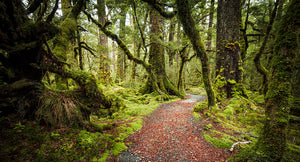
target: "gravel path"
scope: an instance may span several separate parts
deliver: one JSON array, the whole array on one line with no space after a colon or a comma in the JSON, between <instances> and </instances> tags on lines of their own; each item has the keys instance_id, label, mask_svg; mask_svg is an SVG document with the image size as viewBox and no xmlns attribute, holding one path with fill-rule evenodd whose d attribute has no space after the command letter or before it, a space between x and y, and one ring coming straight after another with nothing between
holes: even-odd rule
<instances>
[{"instance_id":1,"label":"gravel path","mask_svg":"<svg viewBox=\"0 0 300 162\"><path fill-rule=\"evenodd\" d=\"M120 154L117 161L124 162L147 161L227 161L228 154L225 150L219 149L206 142L202 134L202 126L200 122L195 120L192 115L192 108L197 102L205 99L205 96L195 95L188 95L186 99L162 105L157 109L145 120L143 128L130 136L126 141L132 143L131 147Z\"/></svg>"}]
</instances>

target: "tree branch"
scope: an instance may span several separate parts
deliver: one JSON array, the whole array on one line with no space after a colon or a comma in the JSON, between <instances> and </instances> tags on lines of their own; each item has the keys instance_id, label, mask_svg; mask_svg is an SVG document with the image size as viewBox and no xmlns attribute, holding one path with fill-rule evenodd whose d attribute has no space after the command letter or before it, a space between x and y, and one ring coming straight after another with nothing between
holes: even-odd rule
<instances>
[{"instance_id":1,"label":"tree branch","mask_svg":"<svg viewBox=\"0 0 300 162\"><path fill-rule=\"evenodd\" d=\"M143 65L147 70L151 66L142 60L138 58L137 58L132 54L131 53L123 41L115 34L105 28L104 27L104 26L93 18L92 17L90 14L85 11L84 12L85 14L88 18L90 20L100 28L102 32L112 39L113 41L117 42L117 43L119 46L124 52L127 55L128 59L132 60L137 63Z\"/></svg>"},{"instance_id":2,"label":"tree branch","mask_svg":"<svg viewBox=\"0 0 300 162\"><path fill-rule=\"evenodd\" d=\"M29 14L32 13L39 7L43 0L34 0L30 5L28 9L27 10Z\"/></svg>"},{"instance_id":3,"label":"tree branch","mask_svg":"<svg viewBox=\"0 0 300 162\"><path fill-rule=\"evenodd\" d=\"M128 59L134 61L135 63L140 64L145 68L149 75L152 82L152 85L153 87L159 94L164 95L166 94L160 90L157 84L157 79L153 72L152 67L152 65L148 64L144 61L140 59L135 57L129 50L123 41L115 34L108 30L100 23L93 18L88 12L84 11L85 14L88 18L90 20L100 28L102 32L116 42L119 46L124 52L127 55Z\"/></svg>"},{"instance_id":4,"label":"tree branch","mask_svg":"<svg viewBox=\"0 0 300 162\"><path fill-rule=\"evenodd\" d=\"M145 42L145 38L139 22L137 16L136 9L136 5L135 0L133 0L134 15L135 19L137 23L138 27L142 40L142 41L145 51L146 55L148 53L147 50L146 43ZM147 15L146 13L146 19L147 17L148 13Z\"/></svg>"},{"instance_id":5,"label":"tree branch","mask_svg":"<svg viewBox=\"0 0 300 162\"><path fill-rule=\"evenodd\" d=\"M58 8L58 4L59 0L56 0L55 5L52 11L49 15L46 20L47 23L50 23L54 16Z\"/></svg>"},{"instance_id":6,"label":"tree branch","mask_svg":"<svg viewBox=\"0 0 300 162\"><path fill-rule=\"evenodd\" d=\"M177 16L177 11L169 12L168 10L167 12L163 10L161 5L157 2L155 1L157 0L141 0L147 3L160 13L160 15L168 19L169 19L173 18L176 14Z\"/></svg>"}]
</instances>

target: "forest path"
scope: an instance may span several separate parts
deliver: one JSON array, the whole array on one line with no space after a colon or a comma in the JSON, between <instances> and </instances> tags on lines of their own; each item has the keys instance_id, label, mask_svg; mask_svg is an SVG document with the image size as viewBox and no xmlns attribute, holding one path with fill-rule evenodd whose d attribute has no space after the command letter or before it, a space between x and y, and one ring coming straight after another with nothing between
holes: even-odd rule
<instances>
[{"instance_id":1,"label":"forest path","mask_svg":"<svg viewBox=\"0 0 300 162\"><path fill-rule=\"evenodd\" d=\"M195 95L188 95L187 99L183 99L175 102L164 104L157 109L144 121L144 125L141 130L137 131L126 140L126 143L132 143L131 147L120 154L117 161L123 162L144 161L217 161L226 161L229 154L223 150L213 146L205 140L202 134L202 127L201 122L194 119L192 108L198 102L205 99L205 96Z\"/></svg>"}]
</instances>

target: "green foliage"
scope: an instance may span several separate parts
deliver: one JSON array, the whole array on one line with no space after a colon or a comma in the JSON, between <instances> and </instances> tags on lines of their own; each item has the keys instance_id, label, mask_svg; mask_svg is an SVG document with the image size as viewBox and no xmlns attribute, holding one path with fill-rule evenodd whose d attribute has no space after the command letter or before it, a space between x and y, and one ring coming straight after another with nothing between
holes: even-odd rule
<instances>
[{"instance_id":1,"label":"green foliage","mask_svg":"<svg viewBox=\"0 0 300 162\"><path fill-rule=\"evenodd\" d=\"M17 124L16 122L14 129L19 133L21 133L25 127L25 126L20 123L22 122L18 122Z\"/></svg>"},{"instance_id":2,"label":"green foliage","mask_svg":"<svg viewBox=\"0 0 300 162\"><path fill-rule=\"evenodd\" d=\"M204 125L203 128L205 131L208 131L212 129L213 127L213 125L211 124L206 124L208 125Z\"/></svg>"},{"instance_id":3,"label":"green foliage","mask_svg":"<svg viewBox=\"0 0 300 162\"><path fill-rule=\"evenodd\" d=\"M193 111L198 112L202 112L203 113L205 109L208 109L208 105L207 100L206 100L196 103L193 109Z\"/></svg>"},{"instance_id":4,"label":"green foliage","mask_svg":"<svg viewBox=\"0 0 300 162\"><path fill-rule=\"evenodd\" d=\"M193 116L196 120L200 120L202 118L200 114L196 112L193 112Z\"/></svg>"},{"instance_id":5,"label":"green foliage","mask_svg":"<svg viewBox=\"0 0 300 162\"><path fill-rule=\"evenodd\" d=\"M122 151L127 149L127 147L124 143L120 142L118 143L116 143L112 149L112 155L116 156L117 155L122 152Z\"/></svg>"},{"instance_id":6,"label":"green foliage","mask_svg":"<svg viewBox=\"0 0 300 162\"><path fill-rule=\"evenodd\" d=\"M212 135L207 134L203 134L204 137L206 141L207 141L213 145L219 148L230 148L232 144L232 141L226 138L217 138L210 136Z\"/></svg>"},{"instance_id":7,"label":"green foliage","mask_svg":"<svg viewBox=\"0 0 300 162\"><path fill-rule=\"evenodd\" d=\"M216 76L214 84L214 90L216 94L216 99L219 101L224 101L225 97L226 99L226 94L222 88L223 87L226 85L226 81L223 79L225 78L220 75L219 75L217 76ZM224 69L221 69L220 72L221 73Z\"/></svg>"}]
</instances>

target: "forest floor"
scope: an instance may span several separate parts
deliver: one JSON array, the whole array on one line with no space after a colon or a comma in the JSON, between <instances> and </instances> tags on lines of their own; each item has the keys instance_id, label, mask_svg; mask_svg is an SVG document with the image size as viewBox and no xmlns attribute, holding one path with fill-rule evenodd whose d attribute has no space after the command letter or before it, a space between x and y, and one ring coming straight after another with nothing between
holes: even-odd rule
<instances>
[{"instance_id":1,"label":"forest floor","mask_svg":"<svg viewBox=\"0 0 300 162\"><path fill-rule=\"evenodd\" d=\"M203 130L203 126L200 121L195 119L193 116L193 108L196 103L205 99L205 96L197 95L188 95L186 99L180 100L175 102L164 104L154 111L144 122L142 129L141 129L130 136L125 142L132 144L129 148L121 153L118 157L118 161L191 161L225 161L232 154L226 149L221 149L214 146L205 140L202 132Z\"/></svg>"},{"instance_id":2,"label":"forest floor","mask_svg":"<svg viewBox=\"0 0 300 162\"><path fill-rule=\"evenodd\" d=\"M208 108L204 89L199 87L187 90L187 93L198 95L188 95L186 99L180 99L172 95L167 101L163 96L155 94L140 94L137 90L128 88L116 87L112 87L106 90L107 94L111 93L119 97L126 106L125 108L107 117L98 117L92 114L90 123L93 127L88 129L83 127L73 128L69 127L53 128L34 121L18 119L14 113L8 116L0 116L0 161L98 161L102 162L111 161L126 161L130 162L137 161L246 161L241 159L249 159L255 162L255 157L250 153L255 151L253 147L257 141L259 133L263 126L264 116L264 97L257 93L249 92L249 99L236 95L234 98L226 99L215 106ZM288 147L283 161L289 161L293 162L300 161L300 135L299 123L290 123L287 139ZM229 151L234 143L239 142L250 142L250 144L240 144L235 146L233 152ZM300 117L291 116L291 118L300 120Z\"/></svg>"}]
</instances>

